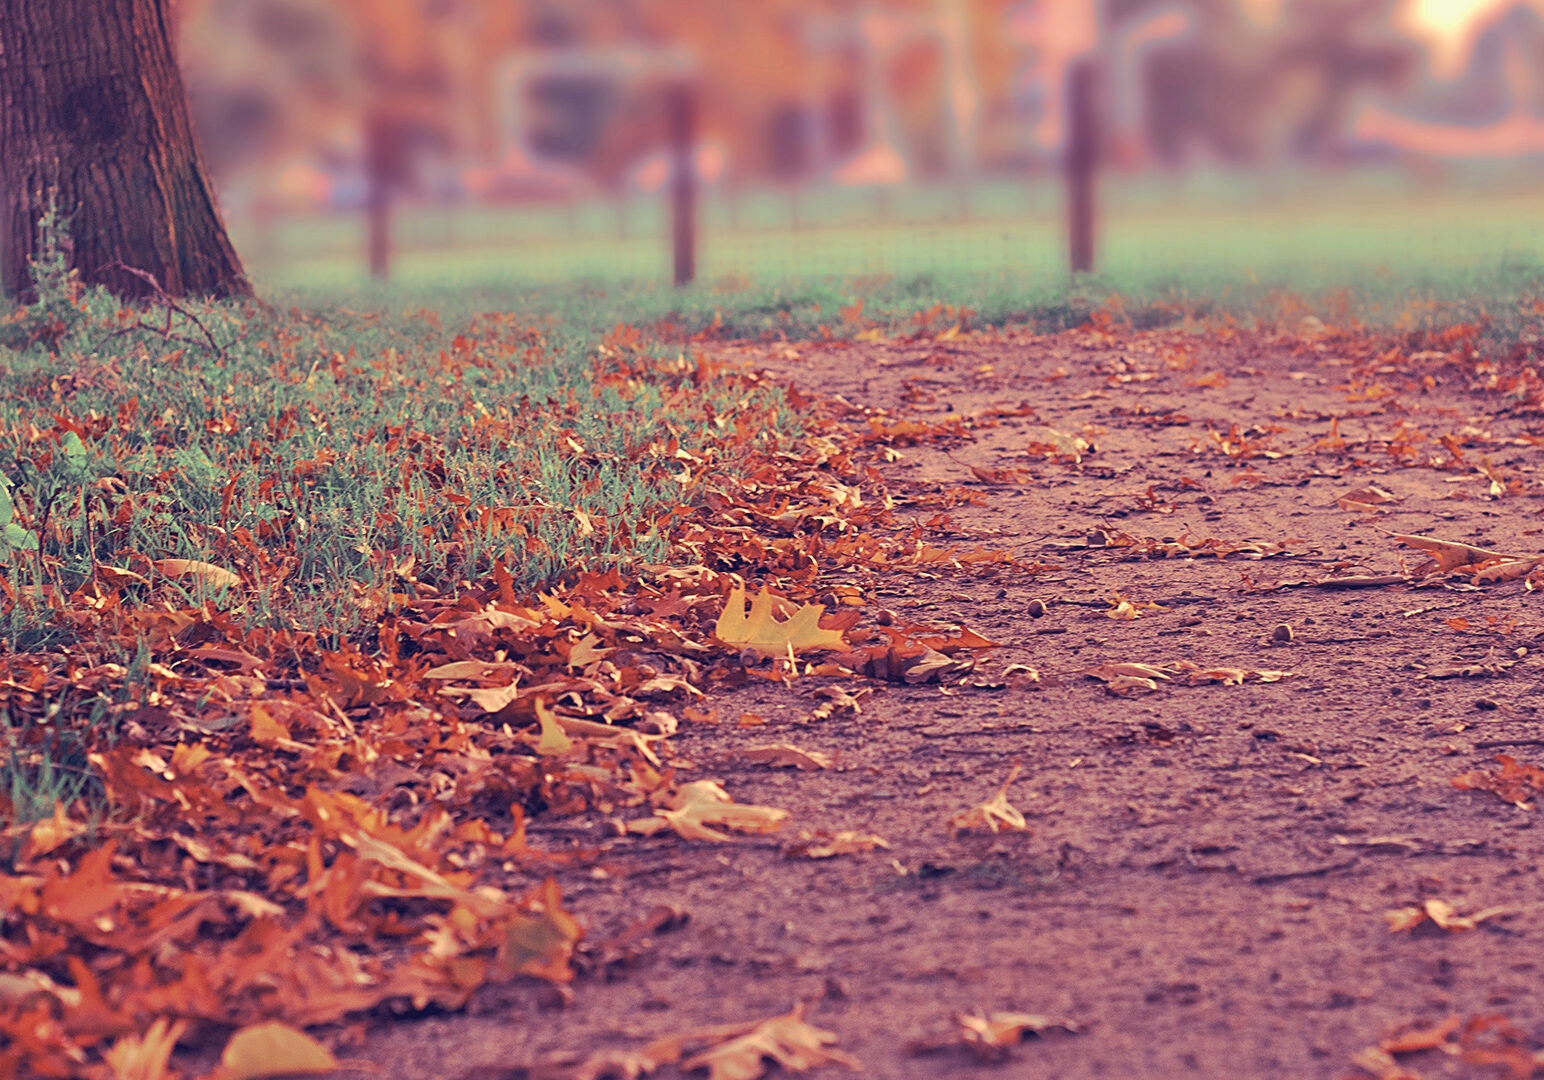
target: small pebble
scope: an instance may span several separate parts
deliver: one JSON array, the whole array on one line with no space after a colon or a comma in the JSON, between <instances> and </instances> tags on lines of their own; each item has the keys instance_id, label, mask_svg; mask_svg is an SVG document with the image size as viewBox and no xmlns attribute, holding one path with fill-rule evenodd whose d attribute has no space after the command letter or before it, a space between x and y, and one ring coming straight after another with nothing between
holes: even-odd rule
<instances>
[{"instance_id":1,"label":"small pebble","mask_svg":"<svg viewBox=\"0 0 1544 1080\"><path fill-rule=\"evenodd\" d=\"M1038 599L1034 599L1029 602L1026 608L1027 614L1033 618L1040 618L1047 614L1049 609L1046 603L1042 600Z\"/></svg>"},{"instance_id":2,"label":"small pebble","mask_svg":"<svg viewBox=\"0 0 1544 1080\"><path fill-rule=\"evenodd\" d=\"M1289 643L1293 640L1294 634L1292 627L1289 624L1283 623L1276 626L1273 630L1271 636L1273 641L1284 643Z\"/></svg>"}]
</instances>

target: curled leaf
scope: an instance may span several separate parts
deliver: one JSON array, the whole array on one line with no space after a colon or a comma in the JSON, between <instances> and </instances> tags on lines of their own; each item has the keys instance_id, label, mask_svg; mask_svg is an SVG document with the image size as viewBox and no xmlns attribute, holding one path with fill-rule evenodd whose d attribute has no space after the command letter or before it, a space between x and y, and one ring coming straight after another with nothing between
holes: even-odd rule
<instances>
[{"instance_id":1,"label":"curled leaf","mask_svg":"<svg viewBox=\"0 0 1544 1080\"><path fill-rule=\"evenodd\" d=\"M949 820L950 829L954 832L983 831L994 833L1001 831L1028 831L1028 826L1024 815L1007 801L1007 792L1022 770L1020 766L1015 766L999 791L985 802L955 814Z\"/></svg>"}]
</instances>

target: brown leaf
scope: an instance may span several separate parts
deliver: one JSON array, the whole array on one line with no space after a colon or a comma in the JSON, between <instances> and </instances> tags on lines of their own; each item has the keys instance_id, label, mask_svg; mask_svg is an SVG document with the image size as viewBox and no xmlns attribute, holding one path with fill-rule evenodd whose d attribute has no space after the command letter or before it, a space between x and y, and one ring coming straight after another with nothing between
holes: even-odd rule
<instances>
[{"instance_id":1,"label":"brown leaf","mask_svg":"<svg viewBox=\"0 0 1544 1080\"><path fill-rule=\"evenodd\" d=\"M1439 572L1446 572L1463 567L1472 566L1500 560L1504 561L1517 558L1502 553L1465 544L1426 536L1388 533L1390 537L1404 545L1428 552L1432 557L1428 562L1417 568L1417 573L1429 572L1431 568Z\"/></svg>"},{"instance_id":2,"label":"brown leaf","mask_svg":"<svg viewBox=\"0 0 1544 1080\"><path fill-rule=\"evenodd\" d=\"M999 1011L990 1013L960 1013L955 1015L956 1030L946 1035L915 1040L907 1045L907 1053L914 1055L923 1055L958 1047L966 1048L981 1061L999 1062L1005 1060L1010 1049L1029 1035L1037 1035L1054 1028L1073 1034L1078 1033L1079 1027L1070 1020L1052 1018L1044 1015Z\"/></svg>"},{"instance_id":3,"label":"brown leaf","mask_svg":"<svg viewBox=\"0 0 1544 1080\"><path fill-rule=\"evenodd\" d=\"M1353 491L1339 497L1336 503L1343 509L1369 509L1376 506L1400 501L1399 497L1374 485Z\"/></svg>"},{"instance_id":4,"label":"brown leaf","mask_svg":"<svg viewBox=\"0 0 1544 1080\"><path fill-rule=\"evenodd\" d=\"M787 1014L764 1021L748 1032L692 1056L681 1062L682 1071L707 1069L710 1080L756 1080L766 1074L766 1065L769 1061L790 1072L803 1072L824 1064L840 1064L856 1072L862 1066L852 1057L827 1047L838 1039L834 1033L813 1026L803 1020L804 1005L800 1004Z\"/></svg>"},{"instance_id":5,"label":"brown leaf","mask_svg":"<svg viewBox=\"0 0 1544 1080\"><path fill-rule=\"evenodd\" d=\"M1122 663L1106 663L1082 671L1084 676L1108 682L1117 678L1125 678L1170 681L1172 677L1161 668L1150 664L1120 662Z\"/></svg>"},{"instance_id":6,"label":"brown leaf","mask_svg":"<svg viewBox=\"0 0 1544 1080\"><path fill-rule=\"evenodd\" d=\"M788 811L770 807L735 803L721 786L711 781L703 780L680 785L665 807L655 813L680 835L686 838L719 842L729 841L732 837L709 826L720 825L746 833L766 833L778 830L790 816Z\"/></svg>"},{"instance_id":7,"label":"brown leaf","mask_svg":"<svg viewBox=\"0 0 1544 1080\"><path fill-rule=\"evenodd\" d=\"M575 945L582 936L582 929L572 915L562 908L560 893L556 882L549 878L543 888L538 912L513 916L506 924L498 955L500 969L508 973L528 975L557 983L566 983L574 977L569 963Z\"/></svg>"},{"instance_id":8,"label":"brown leaf","mask_svg":"<svg viewBox=\"0 0 1544 1080\"><path fill-rule=\"evenodd\" d=\"M1001 831L1029 831L1024 815L1007 801L1007 791L1023 769L1019 766L1015 766L999 791L986 802L957 813L949 819L949 828L956 833L971 831L987 831L993 833Z\"/></svg>"},{"instance_id":9,"label":"brown leaf","mask_svg":"<svg viewBox=\"0 0 1544 1080\"><path fill-rule=\"evenodd\" d=\"M801 833L799 839L783 848L784 856L822 859L848 854L863 853L880 848L888 849L890 845L879 836L847 830L831 833L820 831L806 831Z\"/></svg>"},{"instance_id":10,"label":"brown leaf","mask_svg":"<svg viewBox=\"0 0 1544 1080\"><path fill-rule=\"evenodd\" d=\"M1506 801L1525 809L1532 807L1527 800L1544 790L1544 768L1519 763L1514 757L1499 754L1496 759L1501 768L1491 771L1473 770L1451 779L1452 786L1461 790L1477 790L1491 792Z\"/></svg>"},{"instance_id":11,"label":"brown leaf","mask_svg":"<svg viewBox=\"0 0 1544 1080\"><path fill-rule=\"evenodd\" d=\"M775 767L792 767L802 770L829 769L833 761L826 755L816 752L805 751L788 744L774 744L765 746L751 747L738 752L738 756L747 762Z\"/></svg>"},{"instance_id":12,"label":"brown leaf","mask_svg":"<svg viewBox=\"0 0 1544 1080\"><path fill-rule=\"evenodd\" d=\"M1464 931L1473 929L1486 920L1517 914L1519 909L1503 907L1488 908L1469 916L1460 916L1450 904L1439 899L1428 899L1421 905L1391 910L1384 913L1391 932L1409 932L1427 921L1443 930L1450 931Z\"/></svg>"}]
</instances>

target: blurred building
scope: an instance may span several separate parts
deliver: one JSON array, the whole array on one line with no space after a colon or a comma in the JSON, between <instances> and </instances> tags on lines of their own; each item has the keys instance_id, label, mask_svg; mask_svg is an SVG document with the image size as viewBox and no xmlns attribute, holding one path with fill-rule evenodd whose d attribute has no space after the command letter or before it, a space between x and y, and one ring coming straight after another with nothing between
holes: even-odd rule
<instances>
[{"instance_id":1,"label":"blurred building","mask_svg":"<svg viewBox=\"0 0 1544 1080\"><path fill-rule=\"evenodd\" d=\"M358 206L374 181L427 201L548 201L661 189L668 173L662 89L684 79L697 86L702 109L697 174L728 189L816 184L869 186L1014 175L1054 164L1063 146L1066 72L1080 56L1101 60L1109 159L1125 170L1210 164L1255 166L1413 157L1513 157L1544 153L1544 0L735 0L177 0L182 52L201 139L229 203L253 206Z\"/></svg>"}]
</instances>

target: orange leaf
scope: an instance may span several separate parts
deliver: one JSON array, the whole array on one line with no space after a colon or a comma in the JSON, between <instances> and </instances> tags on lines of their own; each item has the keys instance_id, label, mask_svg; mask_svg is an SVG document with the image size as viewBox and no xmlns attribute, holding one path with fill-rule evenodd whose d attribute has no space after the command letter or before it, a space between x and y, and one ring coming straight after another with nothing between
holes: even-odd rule
<instances>
[{"instance_id":1,"label":"orange leaf","mask_svg":"<svg viewBox=\"0 0 1544 1080\"><path fill-rule=\"evenodd\" d=\"M157 570L168 578L194 578L206 587L212 589L233 588L241 584L241 578L231 571L207 562L182 559L163 559L153 563Z\"/></svg>"}]
</instances>

